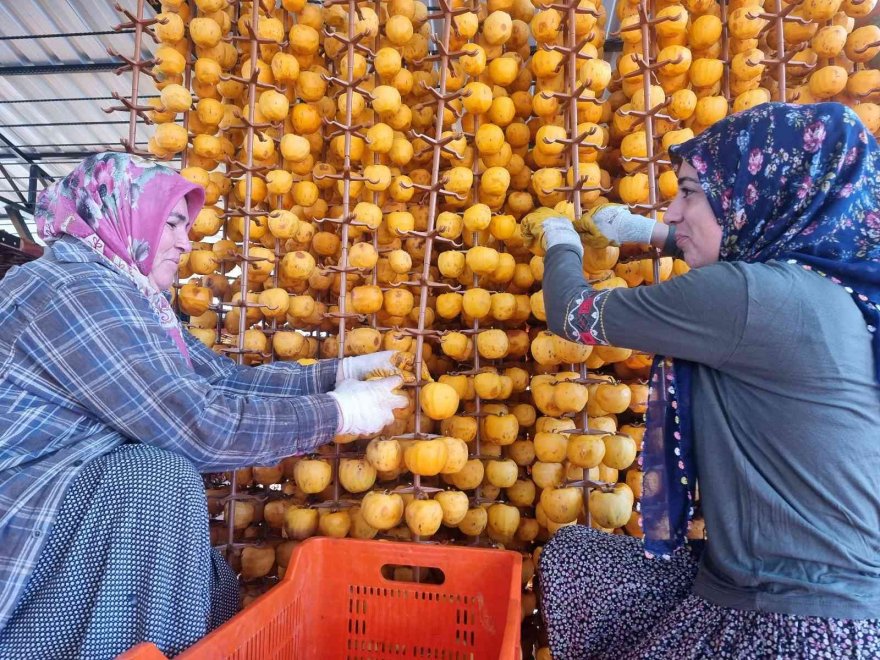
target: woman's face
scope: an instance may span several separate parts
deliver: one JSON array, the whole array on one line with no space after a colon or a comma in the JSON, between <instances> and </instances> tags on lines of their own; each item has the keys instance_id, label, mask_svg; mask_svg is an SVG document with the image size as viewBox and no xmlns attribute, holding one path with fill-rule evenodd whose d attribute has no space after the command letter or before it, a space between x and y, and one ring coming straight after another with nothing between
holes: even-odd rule
<instances>
[{"instance_id":1,"label":"woman's face","mask_svg":"<svg viewBox=\"0 0 880 660\"><path fill-rule=\"evenodd\" d=\"M669 206L664 217L666 223L676 228L675 240L678 247L683 253L684 260L692 269L718 262L722 236L722 229L710 205L707 197L700 186L697 172L688 162L682 162L678 169L678 193Z\"/></svg>"},{"instance_id":2,"label":"woman's face","mask_svg":"<svg viewBox=\"0 0 880 660\"><path fill-rule=\"evenodd\" d=\"M175 280L181 255L190 251L191 246L187 233L188 210L185 198L181 198L172 210L166 221L159 243L157 253L148 277L157 288L164 291L169 289Z\"/></svg>"}]
</instances>

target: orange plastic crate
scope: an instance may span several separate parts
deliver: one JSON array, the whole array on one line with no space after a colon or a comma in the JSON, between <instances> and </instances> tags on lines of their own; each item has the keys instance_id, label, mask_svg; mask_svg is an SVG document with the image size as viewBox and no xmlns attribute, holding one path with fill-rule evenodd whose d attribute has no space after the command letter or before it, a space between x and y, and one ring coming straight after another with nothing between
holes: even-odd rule
<instances>
[{"instance_id":1,"label":"orange plastic crate","mask_svg":"<svg viewBox=\"0 0 880 660\"><path fill-rule=\"evenodd\" d=\"M254 660L313 659L372 660L424 658L439 660L520 660L521 556L513 552L462 547L323 538L312 538L300 544L293 553L284 579L242 612L177 657L183 660ZM388 580L389 566L416 566L433 576L442 571L442 585ZM143 643L121 656L118 660L152 660L165 658L153 644Z\"/></svg>"}]
</instances>

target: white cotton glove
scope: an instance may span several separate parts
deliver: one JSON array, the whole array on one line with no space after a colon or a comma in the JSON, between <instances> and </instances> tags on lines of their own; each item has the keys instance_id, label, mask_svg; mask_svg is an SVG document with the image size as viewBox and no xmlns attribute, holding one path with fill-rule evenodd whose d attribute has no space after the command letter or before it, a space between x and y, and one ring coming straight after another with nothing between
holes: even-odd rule
<instances>
[{"instance_id":1,"label":"white cotton glove","mask_svg":"<svg viewBox=\"0 0 880 660\"><path fill-rule=\"evenodd\" d=\"M396 352L389 350L357 356L343 358L340 362L337 374L337 382L350 379L361 380L366 376L377 370L396 372L398 370L392 362L392 358Z\"/></svg>"},{"instance_id":2,"label":"white cotton glove","mask_svg":"<svg viewBox=\"0 0 880 660\"><path fill-rule=\"evenodd\" d=\"M393 410L406 407L409 402L407 397L393 391L403 383L402 377L395 376L371 381L344 380L337 383L335 390L329 393L336 401L340 410L340 421L337 434L371 435L377 433L394 420Z\"/></svg>"},{"instance_id":3,"label":"white cotton glove","mask_svg":"<svg viewBox=\"0 0 880 660\"><path fill-rule=\"evenodd\" d=\"M625 205L611 204L606 204L597 209L592 215L592 219L598 230L613 243L620 245L628 243L650 244L656 221L642 216L631 213Z\"/></svg>"},{"instance_id":4,"label":"white cotton glove","mask_svg":"<svg viewBox=\"0 0 880 660\"><path fill-rule=\"evenodd\" d=\"M567 244L575 248L583 259L584 250L581 240L571 221L565 216L547 218L541 224L543 235L544 250L548 250L555 245Z\"/></svg>"}]
</instances>

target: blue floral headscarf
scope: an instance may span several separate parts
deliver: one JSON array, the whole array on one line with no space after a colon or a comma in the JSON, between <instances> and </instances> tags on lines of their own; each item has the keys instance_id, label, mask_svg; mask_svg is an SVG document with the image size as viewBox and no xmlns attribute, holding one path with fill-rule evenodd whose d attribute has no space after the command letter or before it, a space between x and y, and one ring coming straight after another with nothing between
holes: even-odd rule
<instances>
[{"instance_id":1,"label":"blue floral headscarf","mask_svg":"<svg viewBox=\"0 0 880 660\"><path fill-rule=\"evenodd\" d=\"M836 103L805 105L770 103L730 116L710 127L694 139L669 149L673 160L689 162L698 172L700 183L723 229L720 260L753 262L782 261L801 266L845 288L861 311L872 337L877 378L880 383L880 239L880 148L853 110ZM641 512L647 556L667 556L683 543L693 512L696 478L692 447L690 392L693 363L658 357L652 375L643 458L645 481Z\"/></svg>"}]
</instances>

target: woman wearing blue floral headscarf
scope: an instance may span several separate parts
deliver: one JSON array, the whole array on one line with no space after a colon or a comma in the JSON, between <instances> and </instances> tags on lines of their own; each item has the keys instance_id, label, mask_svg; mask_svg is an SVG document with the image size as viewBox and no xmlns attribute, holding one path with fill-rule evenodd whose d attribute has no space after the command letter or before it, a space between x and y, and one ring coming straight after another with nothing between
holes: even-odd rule
<instances>
[{"instance_id":1,"label":"woman wearing blue floral headscarf","mask_svg":"<svg viewBox=\"0 0 880 660\"><path fill-rule=\"evenodd\" d=\"M680 187L661 225L609 205L593 212L595 223L611 240L675 244L693 271L656 286L595 291L581 278L583 248L570 222L555 217L544 221L545 260L544 291L549 326L558 334L585 344L607 344L655 353L642 462L644 477L640 516L645 539L606 535L583 526L564 527L548 542L541 557L542 606L554 658L880 658L880 344L880 148L853 112L838 103L807 106L767 104L725 119L672 151ZM707 539L702 553L685 545L698 486Z\"/></svg>"}]
</instances>

